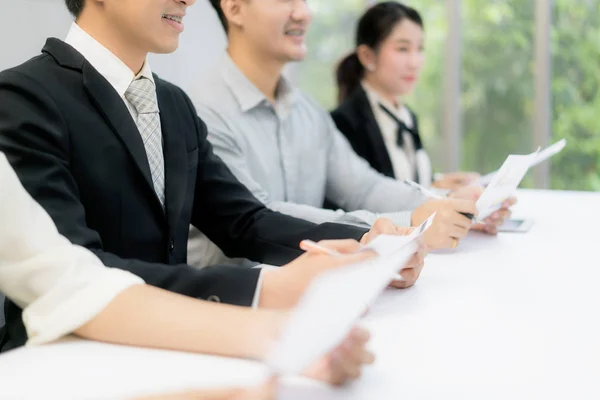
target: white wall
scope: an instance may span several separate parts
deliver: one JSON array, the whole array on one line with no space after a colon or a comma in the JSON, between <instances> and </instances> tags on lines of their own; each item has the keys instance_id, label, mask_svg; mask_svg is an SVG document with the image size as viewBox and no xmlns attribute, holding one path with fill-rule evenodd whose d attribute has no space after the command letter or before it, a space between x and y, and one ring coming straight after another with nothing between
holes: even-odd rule
<instances>
[{"instance_id":1,"label":"white wall","mask_svg":"<svg viewBox=\"0 0 600 400\"><path fill-rule=\"evenodd\" d=\"M43 46L47 37L51 36L64 39L72 20L62 0L0 0L0 70L15 66L38 54ZM185 31L182 35L180 48L172 55L151 55L150 64L153 70L162 77L185 88L191 86L194 80L209 69L214 67L225 47L225 36L218 20L208 1L199 0L189 9L185 21Z\"/></svg>"}]
</instances>

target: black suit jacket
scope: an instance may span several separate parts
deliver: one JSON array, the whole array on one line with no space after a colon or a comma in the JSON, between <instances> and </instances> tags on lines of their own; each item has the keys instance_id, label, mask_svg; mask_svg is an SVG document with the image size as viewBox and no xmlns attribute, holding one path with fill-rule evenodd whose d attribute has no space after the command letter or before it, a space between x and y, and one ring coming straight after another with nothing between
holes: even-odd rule
<instances>
[{"instance_id":1,"label":"black suit jacket","mask_svg":"<svg viewBox=\"0 0 600 400\"><path fill-rule=\"evenodd\" d=\"M355 151L359 155L369 162L372 167L379 172L389 177L396 178L394 172L392 164L380 129L365 91L362 86L359 86L331 114L339 130L347 137ZM409 110L414 122L414 131L418 133L418 121L415 114Z\"/></svg>"},{"instance_id":2,"label":"black suit jacket","mask_svg":"<svg viewBox=\"0 0 600 400\"><path fill-rule=\"evenodd\" d=\"M155 76L164 144L166 191L166 208L164 212L153 189L151 175L141 136L124 102L106 80L72 47L57 39L49 39L38 57L0 74L0 151L4 152L27 190L50 214L61 233L74 243L90 249L108 266L128 270L142 277L149 284L197 298L219 297L222 302L250 306L255 290L259 271L255 269L221 266L198 270L186 265L188 232L190 222L202 231L231 257L243 257L280 266L301 254L297 244L303 239L360 238L365 230L346 225L326 224L319 226L271 211L256 199L230 172L223 162L213 154L204 123L197 116L191 101L181 89ZM23 344L26 339L18 307L7 301L6 312L8 327L3 350Z\"/></svg>"}]
</instances>

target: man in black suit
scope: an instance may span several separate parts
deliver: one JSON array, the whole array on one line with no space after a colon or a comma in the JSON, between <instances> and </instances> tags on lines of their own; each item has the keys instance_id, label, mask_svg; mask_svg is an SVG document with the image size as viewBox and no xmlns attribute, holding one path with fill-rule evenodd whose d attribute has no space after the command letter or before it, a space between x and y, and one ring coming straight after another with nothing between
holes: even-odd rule
<instances>
[{"instance_id":1,"label":"man in black suit","mask_svg":"<svg viewBox=\"0 0 600 400\"><path fill-rule=\"evenodd\" d=\"M300 258L287 268L266 270L221 266L197 270L186 265L187 231L191 222L230 255L277 265L286 264L301 254L298 245L302 239L367 238L365 230L346 225L326 224L319 226L270 211L250 194L214 153L206 137L206 129L183 90L152 74L146 60L147 53L169 53L177 48L179 35L183 30L182 17L195 0L65 0L76 20L65 42L49 38L40 55L22 65L0 73L0 150L5 153L26 189L52 216L60 232L74 243L89 248L108 266L132 271L150 284L193 297L247 306L283 307L292 304L315 272L336 265L335 257ZM26 336L21 319L21 311L14 303L6 301L7 331L1 347L5 350L24 344Z\"/></svg>"}]
</instances>

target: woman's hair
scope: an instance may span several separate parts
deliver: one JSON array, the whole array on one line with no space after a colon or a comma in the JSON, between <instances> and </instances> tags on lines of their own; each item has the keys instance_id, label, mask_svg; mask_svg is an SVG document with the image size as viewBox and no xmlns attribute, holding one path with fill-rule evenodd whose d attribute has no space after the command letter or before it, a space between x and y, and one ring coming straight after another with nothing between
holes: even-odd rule
<instances>
[{"instance_id":1,"label":"woman's hair","mask_svg":"<svg viewBox=\"0 0 600 400\"><path fill-rule=\"evenodd\" d=\"M388 1L377 4L368 9L359 20L356 33L356 48L364 44L375 51L379 49L380 45L385 41L399 23L407 19L417 24L423 28L424 26L422 19L419 13L414 9L394 1ZM340 61L336 73L336 77L338 88L338 100L340 103L352 93L360 84L365 72L365 67L361 64L356 50Z\"/></svg>"}]
</instances>

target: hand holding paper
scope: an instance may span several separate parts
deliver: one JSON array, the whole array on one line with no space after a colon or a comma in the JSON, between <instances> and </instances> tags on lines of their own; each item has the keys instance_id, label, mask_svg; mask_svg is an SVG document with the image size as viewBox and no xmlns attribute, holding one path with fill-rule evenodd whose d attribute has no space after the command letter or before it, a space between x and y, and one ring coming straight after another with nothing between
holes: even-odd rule
<instances>
[{"instance_id":1,"label":"hand holding paper","mask_svg":"<svg viewBox=\"0 0 600 400\"><path fill-rule=\"evenodd\" d=\"M297 374L306 369L310 364L330 351L344 339L366 309L383 291L399 268L407 263L419 247L418 240L431 224L433 220L432 216L408 236L379 236L367 248L376 251L380 256L350 266L330 270L322 273L313 280L293 311L280 339L276 344L267 360L267 364L276 374Z\"/></svg>"},{"instance_id":2,"label":"hand holding paper","mask_svg":"<svg viewBox=\"0 0 600 400\"><path fill-rule=\"evenodd\" d=\"M509 155L505 162L495 175L476 203L479 214L477 219L482 221L496 211L500 209L505 201L514 195L516 190L532 164L537 158L537 151L528 155Z\"/></svg>"}]
</instances>

